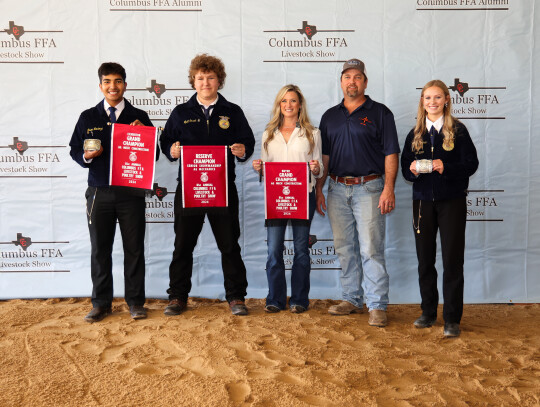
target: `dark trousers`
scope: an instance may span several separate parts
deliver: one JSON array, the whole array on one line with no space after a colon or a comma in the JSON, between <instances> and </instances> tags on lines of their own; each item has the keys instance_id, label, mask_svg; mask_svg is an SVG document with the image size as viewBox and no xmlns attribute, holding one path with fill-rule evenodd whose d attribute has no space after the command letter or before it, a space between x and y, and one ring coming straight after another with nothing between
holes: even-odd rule
<instances>
[{"instance_id":1,"label":"dark trousers","mask_svg":"<svg viewBox=\"0 0 540 407\"><path fill-rule=\"evenodd\" d=\"M191 282L193 263L193 252L204 223L205 216L207 216L219 249L221 253L221 260L224 279L225 295L228 302L235 300L243 300L247 294L247 286L246 269L241 256L241 251L238 241L240 234L240 229L238 215L238 197L234 183L229 183L229 209L223 213L214 213L187 215L182 215L182 192L180 183L177 188L175 198L175 246L172 261L169 268L170 286L167 291L170 299L179 299L186 302L192 286Z\"/></svg>"},{"instance_id":2,"label":"dark trousers","mask_svg":"<svg viewBox=\"0 0 540 407\"><path fill-rule=\"evenodd\" d=\"M91 275L93 286L91 303L95 306L110 307L113 297L112 252L117 220L119 224L122 237L124 256L124 276L125 298L128 305L143 305L145 301L145 264L144 251L145 221L145 200L144 196L133 195L120 189L105 187L101 188L89 187L86 192L87 208L87 215L91 244Z\"/></svg>"},{"instance_id":3,"label":"dark trousers","mask_svg":"<svg viewBox=\"0 0 540 407\"><path fill-rule=\"evenodd\" d=\"M435 201L413 201L413 217L414 225L419 227L420 233L414 230L418 262L419 284L422 301L421 306L424 315L436 317L439 298L437 287L437 271L435 267L436 255L436 236L439 229L443 264L443 296L444 300L443 317L446 323L460 323L463 311L464 272L463 273L465 241L466 211L466 197L456 199ZM420 205L420 222L418 218Z\"/></svg>"}]
</instances>

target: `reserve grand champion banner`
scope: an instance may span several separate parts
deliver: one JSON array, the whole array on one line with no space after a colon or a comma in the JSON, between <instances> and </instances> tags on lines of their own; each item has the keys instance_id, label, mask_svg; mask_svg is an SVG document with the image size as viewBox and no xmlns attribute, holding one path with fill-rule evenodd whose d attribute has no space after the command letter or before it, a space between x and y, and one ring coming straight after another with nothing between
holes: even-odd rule
<instances>
[{"instance_id":1,"label":"reserve grand champion banner","mask_svg":"<svg viewBox=\"0 0 540 407\"><path fill-rule=\"evenodd\" d=\"M148 189L152 189L154 179L156 150L157 144L157 130L155 127L143 126L134 126L117 123L112 124L111 139L110 185Z\"/></svg>"},{"instance_id":2,"label":"reserve grand champion banner","mask_svg":"<svg viewBox=\"0 0 540 407\"><path fill-rule=\"evenodd\" d=\"M309 164L302 162L265 162L264 165L265 215L265 219L309 219L309 205L308 201L309 189Z\"/></svg>"},{"instance_id":3,"label":"reserve grand champion banner","mask_svg":"<svg viewBox=\"0 0 540 407\"><path fill-rule=\"evenodd\" d=\"M228 207L228 195L227 146L181 146L182 178L182 200L184 208L211 207Z\"/></svg>"},{"instance_id":4,"label":"reserve grand champion banner","mask_svg":"<svg viewBox=\"0 0 540 407\"><path fill-rule=\"evenodd\" d=\"M264 224L264 193L250 160L260 158L261 141L278 89L293 82L302 89L312 124L317 127L324 112L341 101L340 73L344 61L355 57L365 62L369 80L366 93L374 100L385 104L394 113L400 146L415 123L421 87L431 79L441 79L450 89L453 114L466 125L479 153L480 168L470 179L467 209L464 299L466 303L540 302L540 121L536 119L540 110L540 7L536 0L297 0L289 3L272 0L133 1L129 0L0 1L0 82L2 110L0 125L0 298L87 297L91 294L90 247L84 197L89 173L70 158L68 144L80 113L103 100L96 71L102 62L120 62L127 71L125 100L147 112L154 126L164 126L175 106L187 102L194 93L188 79L189 62L196 54L205 52L223 59L227 75L221 95L242 108L257 140L253 156L244 163L237 160L235 185L238 192L241 235L239 242L247 270L248 297L265 298L268 290L266 275L261 273L267 258ZM167 298L168 270L174 243L174 204L178 182L178 164L162 157L156 162L154 186L146 199L146 297ZM418 303L420 299L412 219L412 187L398 172L395 189L396 209L386 217L386 264L390 279L390 303ZM311 249L310 298L341 298L340 271L328 218L315 214L310 231L318 240ZM205 224L193 254L192 296L224 299L221 261L209 223ZM114 296L123 297L123 254L120 233L116 234L113 254ZM290 265L295 253L287 228L284 261ZM437 270L442 273L441 254L437 254Z\"/></svg>"}]
</instances>

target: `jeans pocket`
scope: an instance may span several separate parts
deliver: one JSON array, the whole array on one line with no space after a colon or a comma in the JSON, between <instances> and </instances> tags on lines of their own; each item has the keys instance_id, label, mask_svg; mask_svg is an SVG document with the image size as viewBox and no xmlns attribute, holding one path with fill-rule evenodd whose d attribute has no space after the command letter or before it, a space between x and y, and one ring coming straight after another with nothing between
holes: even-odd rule
<instances>
[{"instance_id":1,"label":"jeans pocket","mask_svg":"<svg viewBox=\"0 0 540 407\"><path fill-rule=\"evenodd\" d=\"M381 193L384 187L384 182L382 177L381 177L374 180L368 182L364 184L364 187L367 193Z\"/></svg>"},{"instance_id":2,"label":"jeans pocket","mask_svg":"<svg viewBox=\"0 0 540 407\"><path fill-rule=\"evenodd\" d=\"M328 188L328 192L330 192L334 189L335 183L335 181L334 180L330 178L329 181Z\"/></svg>"}]
</instances>

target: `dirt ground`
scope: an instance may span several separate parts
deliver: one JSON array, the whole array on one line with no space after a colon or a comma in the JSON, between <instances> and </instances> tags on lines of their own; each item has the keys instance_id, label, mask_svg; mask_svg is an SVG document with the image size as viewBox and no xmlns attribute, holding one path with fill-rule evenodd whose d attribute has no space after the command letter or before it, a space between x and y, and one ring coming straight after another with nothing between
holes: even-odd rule
<instances>
[{"instance_id":1,"label":"dirt ground","mask_svg":"<svg viewBox=\"0 0 540 407\"><path fill-rule=\"evenodd\" d=\"M389 307L389 325L385 328L369 327L367 313L338 317L329 315L326 309L336 301L314 299L307 313L295 314L286 311L268 315L263 311L264 300L254 299L246 301L251 313L245 317L232 316L225 302L190 298L187 311L179 317L166 317L163 313L166 301L148 300L149 318L133 321L123 300L114 300L113 315L98 323L88 324L82 319L91 307L89 299L65 299L0 301L0 406L383 406L540 406L540 305L466 305L462 322L462 336L456 339L443 338L441 317L433 328L417 329L411 324L419 314L419 305L393 305Z\"/></svg>"}]
</instances>

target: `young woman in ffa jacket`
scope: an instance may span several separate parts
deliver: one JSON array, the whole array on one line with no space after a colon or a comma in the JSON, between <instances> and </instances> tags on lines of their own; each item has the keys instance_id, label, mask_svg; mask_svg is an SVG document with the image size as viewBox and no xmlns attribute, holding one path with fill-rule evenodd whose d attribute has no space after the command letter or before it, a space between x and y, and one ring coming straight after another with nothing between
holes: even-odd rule
<instances>
[{"instance_id":1,"label":"young woman in ffa jacket","mask_svg":"<svg viewBox=\"0 0 540 407\"><path fill-rule=\"evenodd\" d=\"M467 208L466 199L469 177L474 174L478 166L478 160L475 147L465 126L451 115L451 100L447 86L441 80L434 80L427 83L422 90L418 108L416 127L411 130L406 139L401 159L402 173L405 179L413 183L413 226L417 252L422 314L413 324L419 328L431 327L436 321L439 298L437 287L437 271L435 267L437 230L440 231L441 248L443 261L444 335L448 337L459 336L463 308L465 231Z\"/></svg>"}]
</instances>

